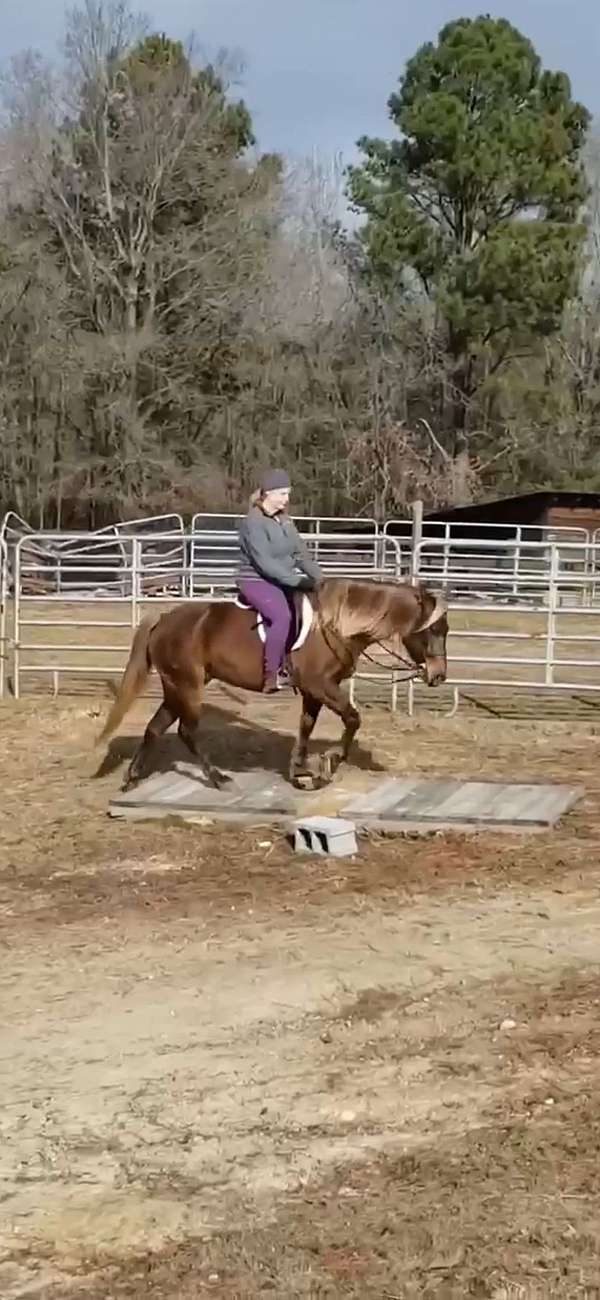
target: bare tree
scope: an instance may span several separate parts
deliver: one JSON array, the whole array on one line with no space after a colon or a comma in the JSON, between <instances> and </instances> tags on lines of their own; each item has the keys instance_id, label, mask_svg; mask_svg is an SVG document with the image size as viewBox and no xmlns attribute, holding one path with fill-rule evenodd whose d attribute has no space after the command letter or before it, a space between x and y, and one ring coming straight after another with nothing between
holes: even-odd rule
<instances>
[{"instance_id":1,"label":"bare tree","mask_svg":"<svg viewBox=\"0 0 600 1300\"><path fill-rule=\"evenodd\" d=\"M234 60L221 53L218 68L198 65L193 47L148 34L147 21L123 0L86 0L68 13L64 69L54 70L30 52L13 61L1 86L3 115L0 130L0 505L48 524L99 525L126 513L238 507L262 466L273 459L291 466L298 509L351 515L404 513L414 494L440 509L521 484L576 481L600 477L600 154L596 135L588 145L587 261L580 292L569 306L560 335L497 369L482 364L465 419L459 456L448 442L448 409L458 398L436 305L404 278L391 290L376 283L356 232L339 228L344 216L344 176L339 158L312 157L288 163L257 153L248 112L226 83L238 75Z\"/></svg>"},{"instance_id":2,"label":"bare tree","mask_svg":"<svg viewBox=\"0 0 600 1300\"><path fill-rule=\"evenodd\" d=\"M102 494L109 504L146 500L189 479L190 467L206 470L211 450L199 436L225 385L228 357L260 259L261 234L258 221L270 184L270 168L260 159L253 168L237 158L252 135L244 106L227 103L221 82L211 68L195 72L181 46L156 38L130 50L127 44L142 26L119 4L89 4L71 14L66 46L80 73L78 102L69 128L32 142L27 162L31 214L46 250L67 277L70 288L64 321L78 373L65 414L79 444L88 444L80 469L79 496Z\"/></svg>"}]
</instances>

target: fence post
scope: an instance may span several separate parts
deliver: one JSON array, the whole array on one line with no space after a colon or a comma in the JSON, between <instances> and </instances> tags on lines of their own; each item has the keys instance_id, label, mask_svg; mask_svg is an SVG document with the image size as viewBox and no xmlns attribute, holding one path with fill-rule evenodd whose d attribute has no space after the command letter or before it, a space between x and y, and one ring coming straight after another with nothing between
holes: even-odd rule
<instances>
[{"instance_id":1,"label":"fence post","mask_svg":"<svg viewBox=\"0 0 600 1300\"><path fill-rule=\"evenodd\" d=\"M184 542L185 552L185 556L188 568L187 580L188 582L188 599L194 600L194 576L195 554L195 516L194 518L189 539L186 538Z\"/></svg>"},{"instance_id":2,"label":"fence post","mask_svg":"<svg viewBox=\"0 0 600 1300\"><path fill-rule=\"evenodd\" d=\"M549 581L548 604L548 616L546 644L545 685L551 686L554 679L553 675L556 632L556 615L559 604L558 582L559 576L559 548L557 543L552 543Z\"/></svg>"},{"instance_id":3,"label":"fence post","mask_svg":"<svg viewBox=\"0 0 600 1300\"><path fill-rule=\"evenodd\" d=\"M132 540L131 555L131 582L130 586L131 596L131 624L133 631L137 628L139 619L138 608L138 603L142 593L141 570L141 542L139 538L134 537Z\"/></svg>"},{"instance_id":4,"label":"fence post","mask_svg":"<svg viewBox=\"0 0 600 1300\"><path fill-rule=\"evenodd\" d=\"M451 529L451 524L447 522L444 526L444 548L443 571L442 569L444 587L446 587L448 583L448 579L450 563Z\"/></svg>"},{"instance_id":5,"label":"fence post","mask_svg":"<svg viewBox=\"0 0 600 1300\"><path fill-rule=\"evenodd\" d=\"M415 693L414 688L414 679L411 677L408 682L407 699L407 710L409 718L413 718L414 714Z\"/></svg>"},{"instance_id":6,"label":"fence post","mask_svg":"<svg viewBox=\"0 0 600 1300\"><path fill-rule=\"evenodd\" d=\"M584 572L583 595L582 602L585 607L590 608L593 604L593 594L594 590L593 577L593 565L591 548L593 544L593 536L588 529L586 536L586 540L584 546L584 557L583 568Z\"/></svg>"},{"instance_id":7,"label":"fence post","mask_svg":"<svg viewBox=\"0 0 600 1300\"><path fill-rule=\"evenodd\" d=\"M15 699L20 698L20 619L21 587L21 540L17 540L14 550L13 602L13 694Z\"/></svg>"},{"instance_id":8,"label":"fence post","mask_svg":"<svg viewBox=\"0 0 600 1300\"><path fill-rule=\"evenodd\" d=\"M513 560L513 581L512 592L513 596L518 597L519 591L519 580L521 553L522 530L519 524L516 529L515 540L515 546Z\"/></svg>"},{"instance_id":9,"label":"fence post","mask_svg":"<svg viewBox=\"0 0 600 1300\"><path fill-rule=\"evenodd\" d=\"M4 537L0 536L0 700L4 698L6 670L6 664L8 653L8 641L6 631L7 608L8 598L8 550Z\"/></svg>"},{"instance_id":10,"label":"fence post","mask_svg":"<svg viewBox=\"0 0 600 1300\"><path fill-rule=\"evenodd\" d=\"M381 574L386 574L387 566L387 537L383 527L376 520L374 546L375 562L375 572ZM396 568L395 576L397 579L401 576Z\"/></svg>"},{"instance_id":11,"label":"fence post","mask_svg":"<svg viewBox=\"0 0 600 1300\"><path fill-rule=\"evenodd\" d=\"M412 529L411 546L410 579L414 585L418 577L420 562L420 551L423 535L423 503L420 499L414 501L412 507Z\"/></svg>"}]
</instances>

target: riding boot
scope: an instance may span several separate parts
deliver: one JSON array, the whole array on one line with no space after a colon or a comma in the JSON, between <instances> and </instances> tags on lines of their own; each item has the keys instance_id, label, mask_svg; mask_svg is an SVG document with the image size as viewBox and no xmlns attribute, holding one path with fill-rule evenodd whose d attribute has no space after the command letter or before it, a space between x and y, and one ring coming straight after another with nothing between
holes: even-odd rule
<instances>
[{"instance_id":1,"label":"riding boot","mask_svg":"<svg viewBox=\"0 0 600 1300\"><path fill-rule=\"evenodd\" d=\"M289 675L283 670L278 673L270 673L265 676L263 687L263 693L270 694L278 692L289 688L291 684Z\"/></svg>"}]
</instances>

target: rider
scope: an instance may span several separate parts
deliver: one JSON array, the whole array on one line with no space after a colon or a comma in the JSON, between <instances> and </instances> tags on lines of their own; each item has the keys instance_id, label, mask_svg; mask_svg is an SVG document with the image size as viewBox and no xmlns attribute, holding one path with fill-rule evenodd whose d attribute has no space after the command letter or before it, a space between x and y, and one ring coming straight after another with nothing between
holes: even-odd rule
<instances>
[{"instance_id":1,"label":"rider","mask_svg":"<svg viewBox=\"0 0 600 1300\"><path fill-rule=\"evenodd\" d=\"M287 511L291 488L290 478L285 471L275 469L264 474L258 490L252 495L249 512L239 526L241 561L237 578L237 587L246 602L264 617L266 631L263 692L272 694L288 685L288 679L282 668L293 616L293 590L312 591L322 578L318 565L312 560Z\"/></svg>"}]
</instances>

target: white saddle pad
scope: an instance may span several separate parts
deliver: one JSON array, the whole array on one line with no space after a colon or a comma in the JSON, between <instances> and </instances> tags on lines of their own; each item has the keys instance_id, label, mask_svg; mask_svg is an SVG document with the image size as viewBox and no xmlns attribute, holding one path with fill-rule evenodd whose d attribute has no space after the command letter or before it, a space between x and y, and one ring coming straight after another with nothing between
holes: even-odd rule
<instances>
[{"instance_id":1,"label":"white saddle pad","mask_svg":"<svg viewBox=\"0 0 600 1300\"><path fill-rule=\"evenodd\" d=\"M291 648L293 652L303 646L312 628L314 616L314 609L307 595L303 593L302 604L302 613L300 629L296 639ZM264 644L266 637L266 630L262 616L238 596L234 602L239 609L250 610L255 614L257 621L257 629L260 639Z\"/></svg>"}]
</instances>

